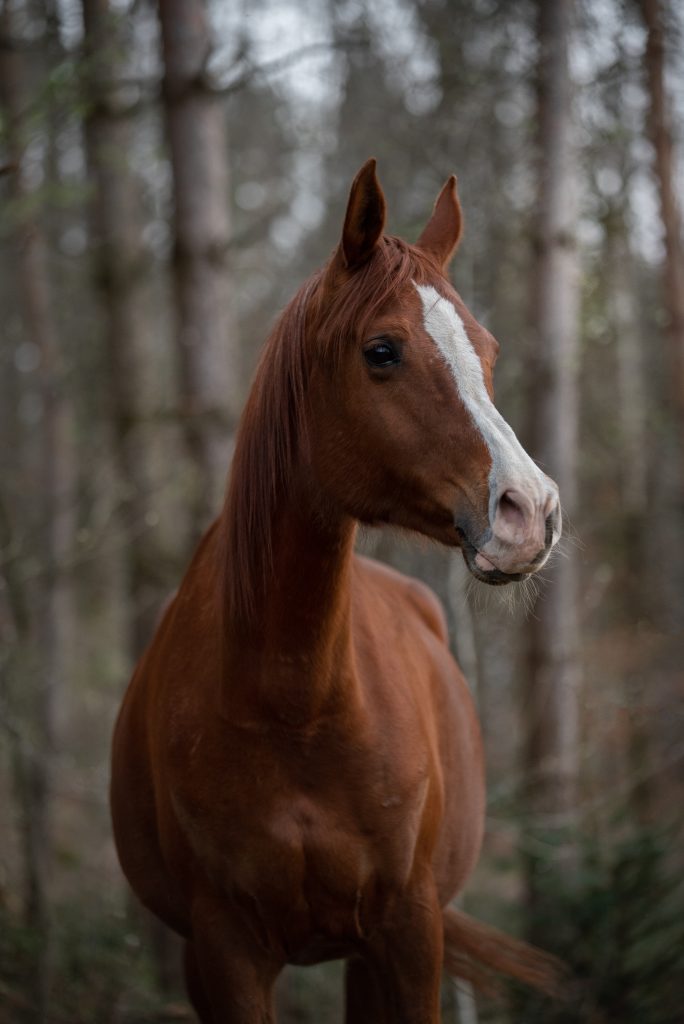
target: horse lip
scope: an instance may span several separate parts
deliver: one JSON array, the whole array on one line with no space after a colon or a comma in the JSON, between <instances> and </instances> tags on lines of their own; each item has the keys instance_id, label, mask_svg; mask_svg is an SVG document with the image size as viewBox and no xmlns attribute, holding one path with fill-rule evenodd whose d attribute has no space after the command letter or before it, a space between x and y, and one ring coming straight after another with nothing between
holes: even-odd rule
<instances>
[{"instance_id":1,"label":"horse lip","mask_svg":"<svg viewBox=\"0 0 684 1024\"><path fill-rule=\"evenodd\" d=\"M523 579L525 574L521 573L506 573L498 569L486 570L481 569L476 563L476 558L479 553L477 549L470 541L462 529L457 526L456 530L459 535L464 559L469 570L476 579L491 586L501 586L513 582L518 582Z\"/></svg>"}]
</instances>

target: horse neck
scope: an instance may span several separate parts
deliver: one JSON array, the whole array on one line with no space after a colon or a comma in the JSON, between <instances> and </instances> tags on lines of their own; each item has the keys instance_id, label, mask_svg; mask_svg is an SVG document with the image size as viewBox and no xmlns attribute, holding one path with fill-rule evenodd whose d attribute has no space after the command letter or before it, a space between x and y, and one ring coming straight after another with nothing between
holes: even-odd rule
<instances>
[{"instance_id":1,"label":"horse neck","mask_svg":"<svg viewBox=\"0 0 684 1024\"><path fill-rule=\"evenodd\" d=\"M351 642L351 571L356 524L344 514L323 510L323 502L308 487L294 487L289 495L284 495L273 519L271 540L272 560L267 585L257 597L248 628L228 621L224 664L227 689L233 712L240 708L248 717L263 716L301 725L314 722L318 716L337 710L355 700Z\"/></svg>"}]
</instances>

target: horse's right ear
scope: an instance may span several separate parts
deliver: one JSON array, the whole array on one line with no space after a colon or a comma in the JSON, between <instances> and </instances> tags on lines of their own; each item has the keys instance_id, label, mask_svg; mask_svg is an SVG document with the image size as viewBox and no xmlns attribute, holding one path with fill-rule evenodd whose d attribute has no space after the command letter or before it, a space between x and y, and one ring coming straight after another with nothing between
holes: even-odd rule
<instances>
[{"instance_id":1,"label":"horse's right ear","mask_svg":"<svg viewBox=\"0 0 684 1024\"><path fill-rule=\"evenodd\" d=\"M383 233L386 216L386 204L384 195L376 174L376 160L372 157L364 164L355 177L351 187L345 218L343 232L338 255L346 269L355 269L369 258Z\"/></svg>"},{"instance_id":2,"label":"horse's right ear","mask_svg":"<svg viewBox=\"0 0 684 1024\"><path fill-rule=\"evenodd\" d=\"M457 192L457 181L455 176L451 175L442 189L435 203L432 215L416 244L420 248L434 257L440 266L445 271L460 241L462 230L462 214Z\"/></svg>"}]
</instances>

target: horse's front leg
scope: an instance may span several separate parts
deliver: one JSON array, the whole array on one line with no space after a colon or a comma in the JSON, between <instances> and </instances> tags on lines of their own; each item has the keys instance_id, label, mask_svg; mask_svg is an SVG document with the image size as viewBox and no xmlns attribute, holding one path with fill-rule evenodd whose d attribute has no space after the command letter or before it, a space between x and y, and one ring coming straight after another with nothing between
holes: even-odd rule
<instances>
[{"instance_id":1,"label":"horse's front leg","mask_svg":"<svg viewBox=\"0 0 684 1024\"><path fill-rule=\"evenodd\" d=\"M259 922L250 920L245 914L233 910L220 896L205 895L193 901L191 920L192 928L192 953L201 984L203 997L212 1024L274 1024L273 986L283 964L274 951L268 948L267 936L261 934Z\"/></svg>"},{"instance_id":2,"label":"horse's front leg","mask_svg":"<svg viewBox=\"0 0 684 1024\"><path fill-rule=\"evenodd\" d=\"M397 903L385 929L373 940L369 950L373 971L374 982L379 985L382 995L383 1020L390 1024L439 1024L441 979L443 962L443 931L442 916L434 881L431 874L422 883L404 894Z\"/></svg>"},{"instance_id":3,"label":"horse's front leg","mask_svg":"<svg viewBox=\"0 0 684 1024\"><path fill-rule=\"evenodd\" d=\"M345 1024L388 1024L389 1021L381 972L377 965L369 959L365 959L360 956L355 956L347 961L345 973Z\"/></svg>"}]
</instances>

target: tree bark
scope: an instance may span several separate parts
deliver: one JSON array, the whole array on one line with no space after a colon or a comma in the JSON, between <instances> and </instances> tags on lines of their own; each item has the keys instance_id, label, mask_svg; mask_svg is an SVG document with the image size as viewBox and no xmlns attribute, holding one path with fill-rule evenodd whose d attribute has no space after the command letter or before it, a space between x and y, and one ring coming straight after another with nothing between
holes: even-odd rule
<instances>
[{"instance_id":1,"label":"tree bark","mask_svg":"<svg viewBox=\"0 0 684 1024\"><path fill-rule=\"evenodd\" d=\"M151 473L149 457L140 428L149 412L151 398L145 385L144 355L147 338L155 333L153 301L149 286L150 266L142 236L141 190L128 161L133 142L130 117L118 107L117 68L124 45L121 32L122 20L110 8L109 0L82 0L85 49L84 76L89 107L85 123L87 160L94 186L90 210L90 244L95 256L95 273L104 312L116 483L116 516L125 544L129 660L131 668L150 639L162 597L158 566L160 559L150 527L151 493Z\"/></svg>"},{"instance_id":2,"label":"tree bark","mask_svg":"<svg viewBox=\"0 0 684 1024\"><path fill-rule=\"evenodd\" d=\"M122 551L130 671L150 640L166 590L163 571L164 557L151 526L155 520L153 504L154 475L143 426L157 397L145 381L145 355L149 337L155 335L154 300L150 286L150 261L142 236L143 217L140 186L127 158L133 147L132 119L118 103L119 56L124 52L123 18L112 9L109 0L82 0L85 49L84 75L89 109L85 125L87 160L95 186L90 209L91 246L96 257L96 273L106 325L106 349L110 375L112 441L116 471L116 521L125 542ZM176 943L168 929L144 910L142 925L150 936L158 982L165 993L173 990L178 974ZM132 915L138 919L141 912L136 903Z\"/></svg>"},{"instance_id":3,"label":"tree bark","mask_svg":"<svg viewBox=\"0 0 684 1024\"><path fill-rule=\"evenodd\" d=\"M164 66L163 98L173 178L175 247L174 268L178 320L177 343L186 444L199 476L195 509L195 533L220 506L230 454L230 437L237 421L241 399L239 350L229 276L228 247L231 234L228 171L228 146L225 116L220 99L207 86L206 65L211 53L211 37L204 0L158 0L158 11L161 29Z\"/></svg>"},{"instance_id":4,"label":"tree bark","mask_svg":"<svg viewBox=\"0 0 684 1024\"><path fill-rule=\"evenodd\" d=\"M646 424L645 369L637 304L637 288L628 236L622 217L618 215L618 222L614 227L606 245L607 275L609 287L607 303L615 334L617 411L620 433L621 466L620 490L623 515L636 522L642 530L646 524L642 521L647 509L648 489Z\"/></svg>"},{"instance_id":5,"label":"tree bark","mask_svg":"<svg viewBox=\"0 0 684 1024\"><path fill-rule=\"evenodd\" d=\"M667 93L664 18L665 6L658 0L639 0L647 37L643 60L649 101L646 118L646 128L653 147L655 179L657 183L664 242L663 297L667 318L667 368L668 384L664 396L665 404L670 403L673 430L660 438L656 455L659 462L653 476L656 493L650 496L658 515L658 545L653 553L658 581L658 614L672 632L679 631L683 611L682 596L684 589L684 560L680 538L680 527L684 494L684 244L681 212L677 198L674 145L671 118L672 103Z\"/></svg>"},{"instance_id":6,"label":"tree bark","mask_svg":"<svg viewBox=\"0 0 684 1024\"><path fill-rule=\"evenodd\" d=\"M16 206L14 233L17 285L25 340L34 345L38 354L37 381L41 406L38 429L30 439L39 469L38 492L29 498L41 567L40 578L24 599L29 616L22 626L17 621L17 639L27 647L16 665L22 688L29 684L26 728L14 748L15 783L22 817L25 882L24 907L26 921L35 942L34 977L32 987L32 1018L39 1023L47 1020L54 948L50 898L50 886L53 863L53 792L58 708L64 681L64 638L69 603L67 563L71 540L73 497L69 485L71 478L71 413L65 393L64 376L49 269L48 247L32 187L25 174L24 157L28 140L26 114L31 109L25 53L4 47L0 51L0 96L6 119L6 142L11 172L10 187ZM3 37L15 38L11 5L4 3L0 16Z\"/></svg>"},{"instance_id":7,"label":"tree bark","mask_svg":"<svg viewBox=\"0 0 684 1024\"><path fill-rule=\"evenodd\" d=\"M448 589L450 618L453 622L452 645L455 649L456 658L467 681L478 711L484 738L484 732L477 653L472 610L467 595L468 571L459 553L452 556L449 563ZM478 1024L478 1014L476 997L472 984L462 979L451 978L450 985L454 1006L454 1019L460 1024ZM465 902L462 894L457 901L461 908Z\"/></svg>"},{"instance_id":8,"label":"tree bark","mask_svg":"<svg viewBox=\"0 0 684 1024\"><path fill-rule=\"evenodd\" d=\"M672 397L681 432L684 427L684 248L681 213L676 196L673 138L671 124L671 103L666 91L663 10L660 0L639 0L642 15L647 31L647 38L644 59L649 104L647 116L647 130L654 149L654 169L658 187L665 250L664 271L664 296L668 319Z\"/></svg>"},{"instance_id":9,"label":"tree bark","mask_svg":"<svg viewBox=\"0 0 684 1024\"><path fill-rule=\"evenodd\" d=\"M536 349L533 368L532 451L544 470L558 482L564 510L566 533L577 508L578 338L579 269L574 234L577 205L571 86L568 64L568 43L573 0L538 1L538 123L539 199L536 220L537 265L534 279L533 334ZM580 667L578 648L577 565L572 547L543 574L551 579L536 603L529 625L528 663L523 712L526 718L525 754L530 818L535 832L548 835L571 824L576 807L579 770L579 713ZM532 911L539 903L539 859L533 855L527 862L527 888Z\"/></svg>"}]
</instances>

